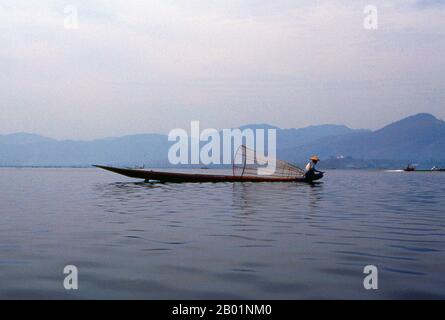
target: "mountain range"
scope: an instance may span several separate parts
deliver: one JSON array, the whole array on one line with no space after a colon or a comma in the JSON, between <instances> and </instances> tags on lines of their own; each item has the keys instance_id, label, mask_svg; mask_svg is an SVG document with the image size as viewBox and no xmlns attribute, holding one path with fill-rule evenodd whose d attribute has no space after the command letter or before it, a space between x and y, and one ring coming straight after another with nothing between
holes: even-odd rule
<instances>
[{"instance_id":1,"label":"mountain range","mask_svg":"<svg viewBox=\"0 0 445 320\"><path fill-rule=\"evenodd\" d=\"M353 132L342 135L334 135L321 138L312 143L299 146L299 150L297 158L291 154L296 152L294 149L285 147L280 151L282 157L286 159L301 160L313 154L317 154L322 158L329 158L350 157L369 162L369 160L392 163L417 163L426 165L445 164L445 122L436 118L430 114L422 113L405 118L375 131L357 132Z\"/></svg>"},{"instance_id":2,"label":"mountain range","mask_svg":"<svg viewBox=\"0 0 445 320\"><path fill-rule=\"evenodd\" d=\"M445 122L436 118L432 114L420 113L390 124L378 130L352 129L342 125L322 125L296 129L283 129L266 124L257 124L247 125L239 128L264 129L273 128L277 130L277 154L279 158L301 165L313 154L319 155L322 159L325 167L395 167L409 163L416 163L427 166L445 164ZM169 149L173 142L168 141L167 135L157 134L142 134L85 141L75 140L58 140L28 133L14 133L16 134L0 135L0 166L89 166L93 164L102 164L126 166L143 165L150 167L165 167L170 166L167 157Z\"/></svg>"}]
</instances>

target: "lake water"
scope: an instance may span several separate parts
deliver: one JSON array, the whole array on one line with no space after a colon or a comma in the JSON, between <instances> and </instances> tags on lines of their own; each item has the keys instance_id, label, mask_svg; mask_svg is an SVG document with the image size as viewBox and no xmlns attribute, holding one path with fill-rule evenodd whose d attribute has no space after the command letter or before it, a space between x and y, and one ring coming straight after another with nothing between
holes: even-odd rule
<instances>
[{"instance_id":1,"label":"lake water","mask_svg":"<svg viewBox=\"0 0 445 320\"><path fill-rule=\"evenodd\" d=\"M392 298L445 298L445 173L401 173L377 171L328 171L321 184L271 183L167 184L147 184L97 169L0 169L0 298L119 298L206 299L233 298L268 299L357 298L361 299ZM374 264L378 269L379 290L364 290L363 285L363 267ZM63 286L63 267L74 264L78 269L79 289L67 291Z\"/></svg>"}]
</instances>

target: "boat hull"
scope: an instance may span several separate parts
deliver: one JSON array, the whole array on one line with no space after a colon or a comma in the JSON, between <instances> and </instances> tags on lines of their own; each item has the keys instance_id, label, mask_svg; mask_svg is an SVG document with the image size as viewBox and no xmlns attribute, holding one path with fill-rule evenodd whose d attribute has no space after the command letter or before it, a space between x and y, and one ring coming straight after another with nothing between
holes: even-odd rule
<instances>
[{"instance_id":1,"label":"boat hull","mask_svg":"<svg viewBox=\"0 0 445 320\"><path fill-rule=\"evenodd\" d=\"M141 179L149 181L150 180L154 180L162 182L172 182L176 183L193 182L310 182L321 179L324 175L320 173L310 179L302 178L282 178L262 176L244 176L240 177L227 175L222 175L200 174L182 173L164 172L148 170L120 168L116 167L95 165L95 167L133 178Z\"/></svg>"}]
</instances>

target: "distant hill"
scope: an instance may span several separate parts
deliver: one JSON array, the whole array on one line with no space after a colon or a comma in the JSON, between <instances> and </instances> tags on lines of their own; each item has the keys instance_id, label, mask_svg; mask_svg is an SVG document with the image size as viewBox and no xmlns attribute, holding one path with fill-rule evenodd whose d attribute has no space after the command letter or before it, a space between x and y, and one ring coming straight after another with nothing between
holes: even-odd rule
<instances>
[{"instance_id":1,"label":"distant hill","mask_svg":"<svg viewBox=\"0 0 445 320\"><path fill-rule=\"evenodd\" d=\"M284 148L279 151L283 157L293 161L301 161L312 154L317 154L323 158L343 156L348 156L356 159L369 160L389 160L424 163L445 162L445 122L436 118L429 114L422 113L412 116L391 124L381 129L371 132L357 132L336 136L330 136L322 138L312 143L299 146L297 154L295 149Z\"/></svg>"},{"instance_id":2,"label":"distant hill","mask_svg":"<svg viewBox=\"0 0 445 320\"><path fill-rule=\"evenodd\" d=\"M0 166L89 166L93 164L126 165L130 166L148 163L155 166L164 166L168 165L167 156L170 145L165 135L151 134L141 134L114 138L110 138L87 141L64 140L60 141L41 137L39 140L36 136L34 142L25 143L21 140L15 142L15 138L10 140L6 138L8 136L0 136Z\"/></svg>"},{"instance_id":3,"label":"distant hill","mask_svg":"<svg viewBox=\"0 0 445 320\"><path fill-rule=\"evenodd\" d=\"M152 134L131 135L122 137L101 139L88 141L62 140L56 140L32 134L19 133L21 134L0 135L0 166L89 166L94 164L122 165L127 166L142 165L162 167L169 166L168 157L168 151L173 142L169 142L166 135ZM266 124L251 124L239 128L243 129L277 129L277 145L296 146L315 141L323 137L334 136L342 134L357 132L344 126L331 125L313 126L300 129L282 129Z\"/></svg>"},{"instance_id":4,"label":"distant hill","mask_svg":"<svg viewBox=\"0 0 445 320\"><path fill-rule=\"evenodd\" d=\"M303 128L297 128L283 129L266 124L251 124L240 127L241 131L247 128L254 130L259 129L277 129L277 147L295 147L312 143L322 138L331 137L354 133L370 132L370 130L364 130L360 129L358 130L349 128L343 125L332 125L330 124L314 126L310 126Z\"/></svg>"},{"instance_id":5,"label":"distant hill","mask_svg":"<svg viewBox=\"0 0 445 320\"><path fill-rule=\"evenodd\" d=\"M342 159L348 159L348 166L362 167L370 164L378 166L388 166L392 163L445 163L445 122L429 114L424 113L415 115L393 123L376 131L351 129L342 125L324 125L295 129L282 129L266 124L251 124L239 128L264 129L276 128L277 134L278 157L301 165L313 154L317 154L333 166L342 166ZM66 140L57 140L33 134L17 133L18 134L0 135L0 166L89 166L93 164L102 164L128 166L141 165L156 167L170 166L166 155L173 142L169 142L166 135L156 134L144 134L84 141Z\"/></svg>"},{"instance_id":6,"label":"distant hill","mask_svg":"<svg viewBox=\"0 0 445 320\"><path fill-rule=\"evenodd\" d=\"M6 144L21 145L37 143L43 143L55 141L54 139L49 138L41 136L36 134L24 133L13 133L15 134L1 135L0 136L0 144Z\"/></svg>"}]
</instances>

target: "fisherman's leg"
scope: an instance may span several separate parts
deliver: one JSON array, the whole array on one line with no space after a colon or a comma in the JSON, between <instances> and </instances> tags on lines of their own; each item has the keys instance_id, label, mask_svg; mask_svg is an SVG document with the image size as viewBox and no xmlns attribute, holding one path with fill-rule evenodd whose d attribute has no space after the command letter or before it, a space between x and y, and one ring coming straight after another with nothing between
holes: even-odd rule
<instances>
[{"instance_id":1,"label":"fisherman's leg","mask_svg":"<svg viewBox=\"0 0 445 320\"><path fill-rule=\"evenodd\" d=\"M305 174L305 178L308 180L312 180L315 176L314 170L312 169L310 170Z\"/></svg>"}]
</instances>

